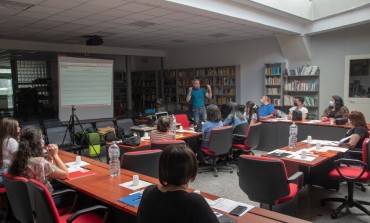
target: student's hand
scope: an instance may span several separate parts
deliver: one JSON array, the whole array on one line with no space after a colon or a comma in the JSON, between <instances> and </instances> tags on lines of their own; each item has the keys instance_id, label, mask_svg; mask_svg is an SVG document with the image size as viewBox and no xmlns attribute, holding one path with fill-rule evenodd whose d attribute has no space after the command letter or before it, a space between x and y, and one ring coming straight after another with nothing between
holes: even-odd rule
<instances>
[{"instance_id":1,"label":"student's hand","mask_svg":"<svg viewBox=\"0 0 370 223\"><path fill-rule=\"evenodd\" d=\"M322 117L322 121L326 122L327 121L330 119L326 117Z\"/></svg>"},{"instance_id":2,"label":"student's hand","mask_svg":"<svg viewBox=\"0 0 370 223\"><path fill-rule=\"evenodd\" d=\"M50 144L47 146L47 150L50 156L51 155L53 157L58 154L58 146L55 144Z\"/></svg>"}]
</instances>

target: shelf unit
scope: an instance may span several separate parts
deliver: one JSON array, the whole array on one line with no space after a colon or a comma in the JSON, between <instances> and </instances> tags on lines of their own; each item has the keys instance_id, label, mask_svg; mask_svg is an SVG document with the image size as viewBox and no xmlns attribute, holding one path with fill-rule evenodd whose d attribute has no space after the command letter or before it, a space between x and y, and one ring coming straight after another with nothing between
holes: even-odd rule
<instances>
[{"instance_id":1,"label":"shelf unit","mask_svg":"<svg viewBox=\"0 0 370 223\"><path fill-rule=\"evenodd\" d=\"M302 65L304 66L293 69L287 69L286 73L284 76L285 79L284 84L284 107L288 107L287 109L293 106L293 98L299 96L305 98L304 105L309 110L308 117L311 119L315 119L319 117L319 77L320 69L316 66Z\"/></svg>"},{"instance_id":2,"label":"shelf unit","mask_svg":"<svg viewBox=\"0 0 370 223\"><path fill-rule=\"evenodd\" d=\"M286 63L267 63L269 64L265 64L264 81L264 95L266 95L270 97L271 98L271 102L275 107L279 107L283 106L283 72L285 71L286 67Z\"/></svg>"},{"instance_id":3,"label":"shelf unit","mask_svg":"<svg viewBox=\"0 0 370 223\"><path fill-rule=\"evenodd\" d=\"M114 93L113 91L114 99L114 116L117 117L123 116L127 110L127 94L126 77L126 73L124 72L115 72L114 75Z\"/></svg>"},{"instance_id":4,"label":"shelf unit","mask_svg":"<svg viewBox=\"0 0 370 223\"><path fill-rule=\"evenodd\" d=\"M164 78L164 91L167 103L177 103L179 109L188 110L190 104L186 102L186 97L189 89L192 85L192 81L196 78L200 80L200 84L202 88L206 88L207 84L211 85L213 95L212 99L206 99L206 105L213 103L218 105L225 104L229 102L235 102L236 86L235 84L236 80L236 76L239 71L238 66L223 66L221 67L190 68L186 69L175 69L166 71ZM173 92L174 86L176 89L176 102ZM173 80L176 76L176 86L173 85Z\"/></svg>"},{"instance_id":5,"label":"shelf unit","mask_svg":"<svg viewBox=\"0 0 370 223\"><path fill-rule=\"evenodd\" d=\"M142 112L148 108L156 108L156 102L158 98L158 89L157 85L158 81L158 72L154 71L142 71L140 72L132 72L132 95L133 107L135 111Z\"/></svg>"},{"instance_id":6,"label":"shelf unit","mask_svg":"<svg viewBox=\"0 0 370 223\"><path fill-rule=\"evenodd\" d=\"M166 104L175 104L177 103L176 84L176 70L166 70L163 75L163 90L162 94L164 98L163 98Z\"/></svg>"},{"instance_id":7,"label":"shelf unit","mask_svg":"<svg viewBox=\"0 0 370 223\"><path fill-rule=\"evenodd\" d=\"M15 108L15 112L19 114L26 114L31 115L42 114L53 108L52 85L52 81L50 75L50 64L46 61L38 61L16 60L12 60L11 63L13 75L14 102Z\"/></svg>"}]
</instances>

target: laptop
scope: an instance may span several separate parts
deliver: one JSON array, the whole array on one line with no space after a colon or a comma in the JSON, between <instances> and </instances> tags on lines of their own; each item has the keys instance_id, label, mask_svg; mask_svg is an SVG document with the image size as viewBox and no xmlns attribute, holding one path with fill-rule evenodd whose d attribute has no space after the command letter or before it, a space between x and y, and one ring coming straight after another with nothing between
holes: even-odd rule
<instances>
[{"instance_id":1,"label":"laptop","mask_svg":"<svg viewBox=\"0 0 370 223\"><path fill-rule=\"evenodd\" d=\"M157 121L160 117L164 116L168 116L168 112L159 112L155 113L155 118Z\"/></svg>"}]
</instances>

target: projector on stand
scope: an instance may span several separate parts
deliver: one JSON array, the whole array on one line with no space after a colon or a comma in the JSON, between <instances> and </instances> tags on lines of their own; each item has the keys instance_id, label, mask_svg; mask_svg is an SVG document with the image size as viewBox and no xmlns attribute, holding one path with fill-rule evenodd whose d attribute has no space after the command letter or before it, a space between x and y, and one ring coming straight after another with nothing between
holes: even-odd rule
<instances>
[{"instance_id":1,"label":"projector on stand","mask_svg":"<svg viewBox=\"0 0 370 223\"><path fill-rule=\"evenodd\" d=\"M86 45L89 46L95 46L103 44L104 42L102 38L102 37L95 35L93 36L87 36L88 38L86 41Z\"/></svg>"}]
</instances>

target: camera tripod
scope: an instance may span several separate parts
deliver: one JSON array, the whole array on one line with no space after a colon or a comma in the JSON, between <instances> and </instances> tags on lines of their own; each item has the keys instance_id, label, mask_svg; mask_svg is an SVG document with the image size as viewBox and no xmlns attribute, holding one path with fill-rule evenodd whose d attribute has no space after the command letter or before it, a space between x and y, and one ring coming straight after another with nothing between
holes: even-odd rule
<instances>
[{"instance_id":1,"label":"camera tripod","mask_svg":"<svg viewBox=\"0 0 370 223\"><path fill-rule=\"evenodd\" d=\"M64 144L65 138L66 140L67 132L69 131L71 142L71 147L76 147L75 132L75 120L76 120L83 133L83 137L87 140L88 144L94 151L100 162L102 162L102 161L94 146L91 142L89 137L87 136L86 132L83 128L77 116L75 113L76 108L72 104L72 111L66 130L64 134L63 140L61 146L61 148ZM81 150L78 151L81 153Z\"/></svg>"}]
</instances>

